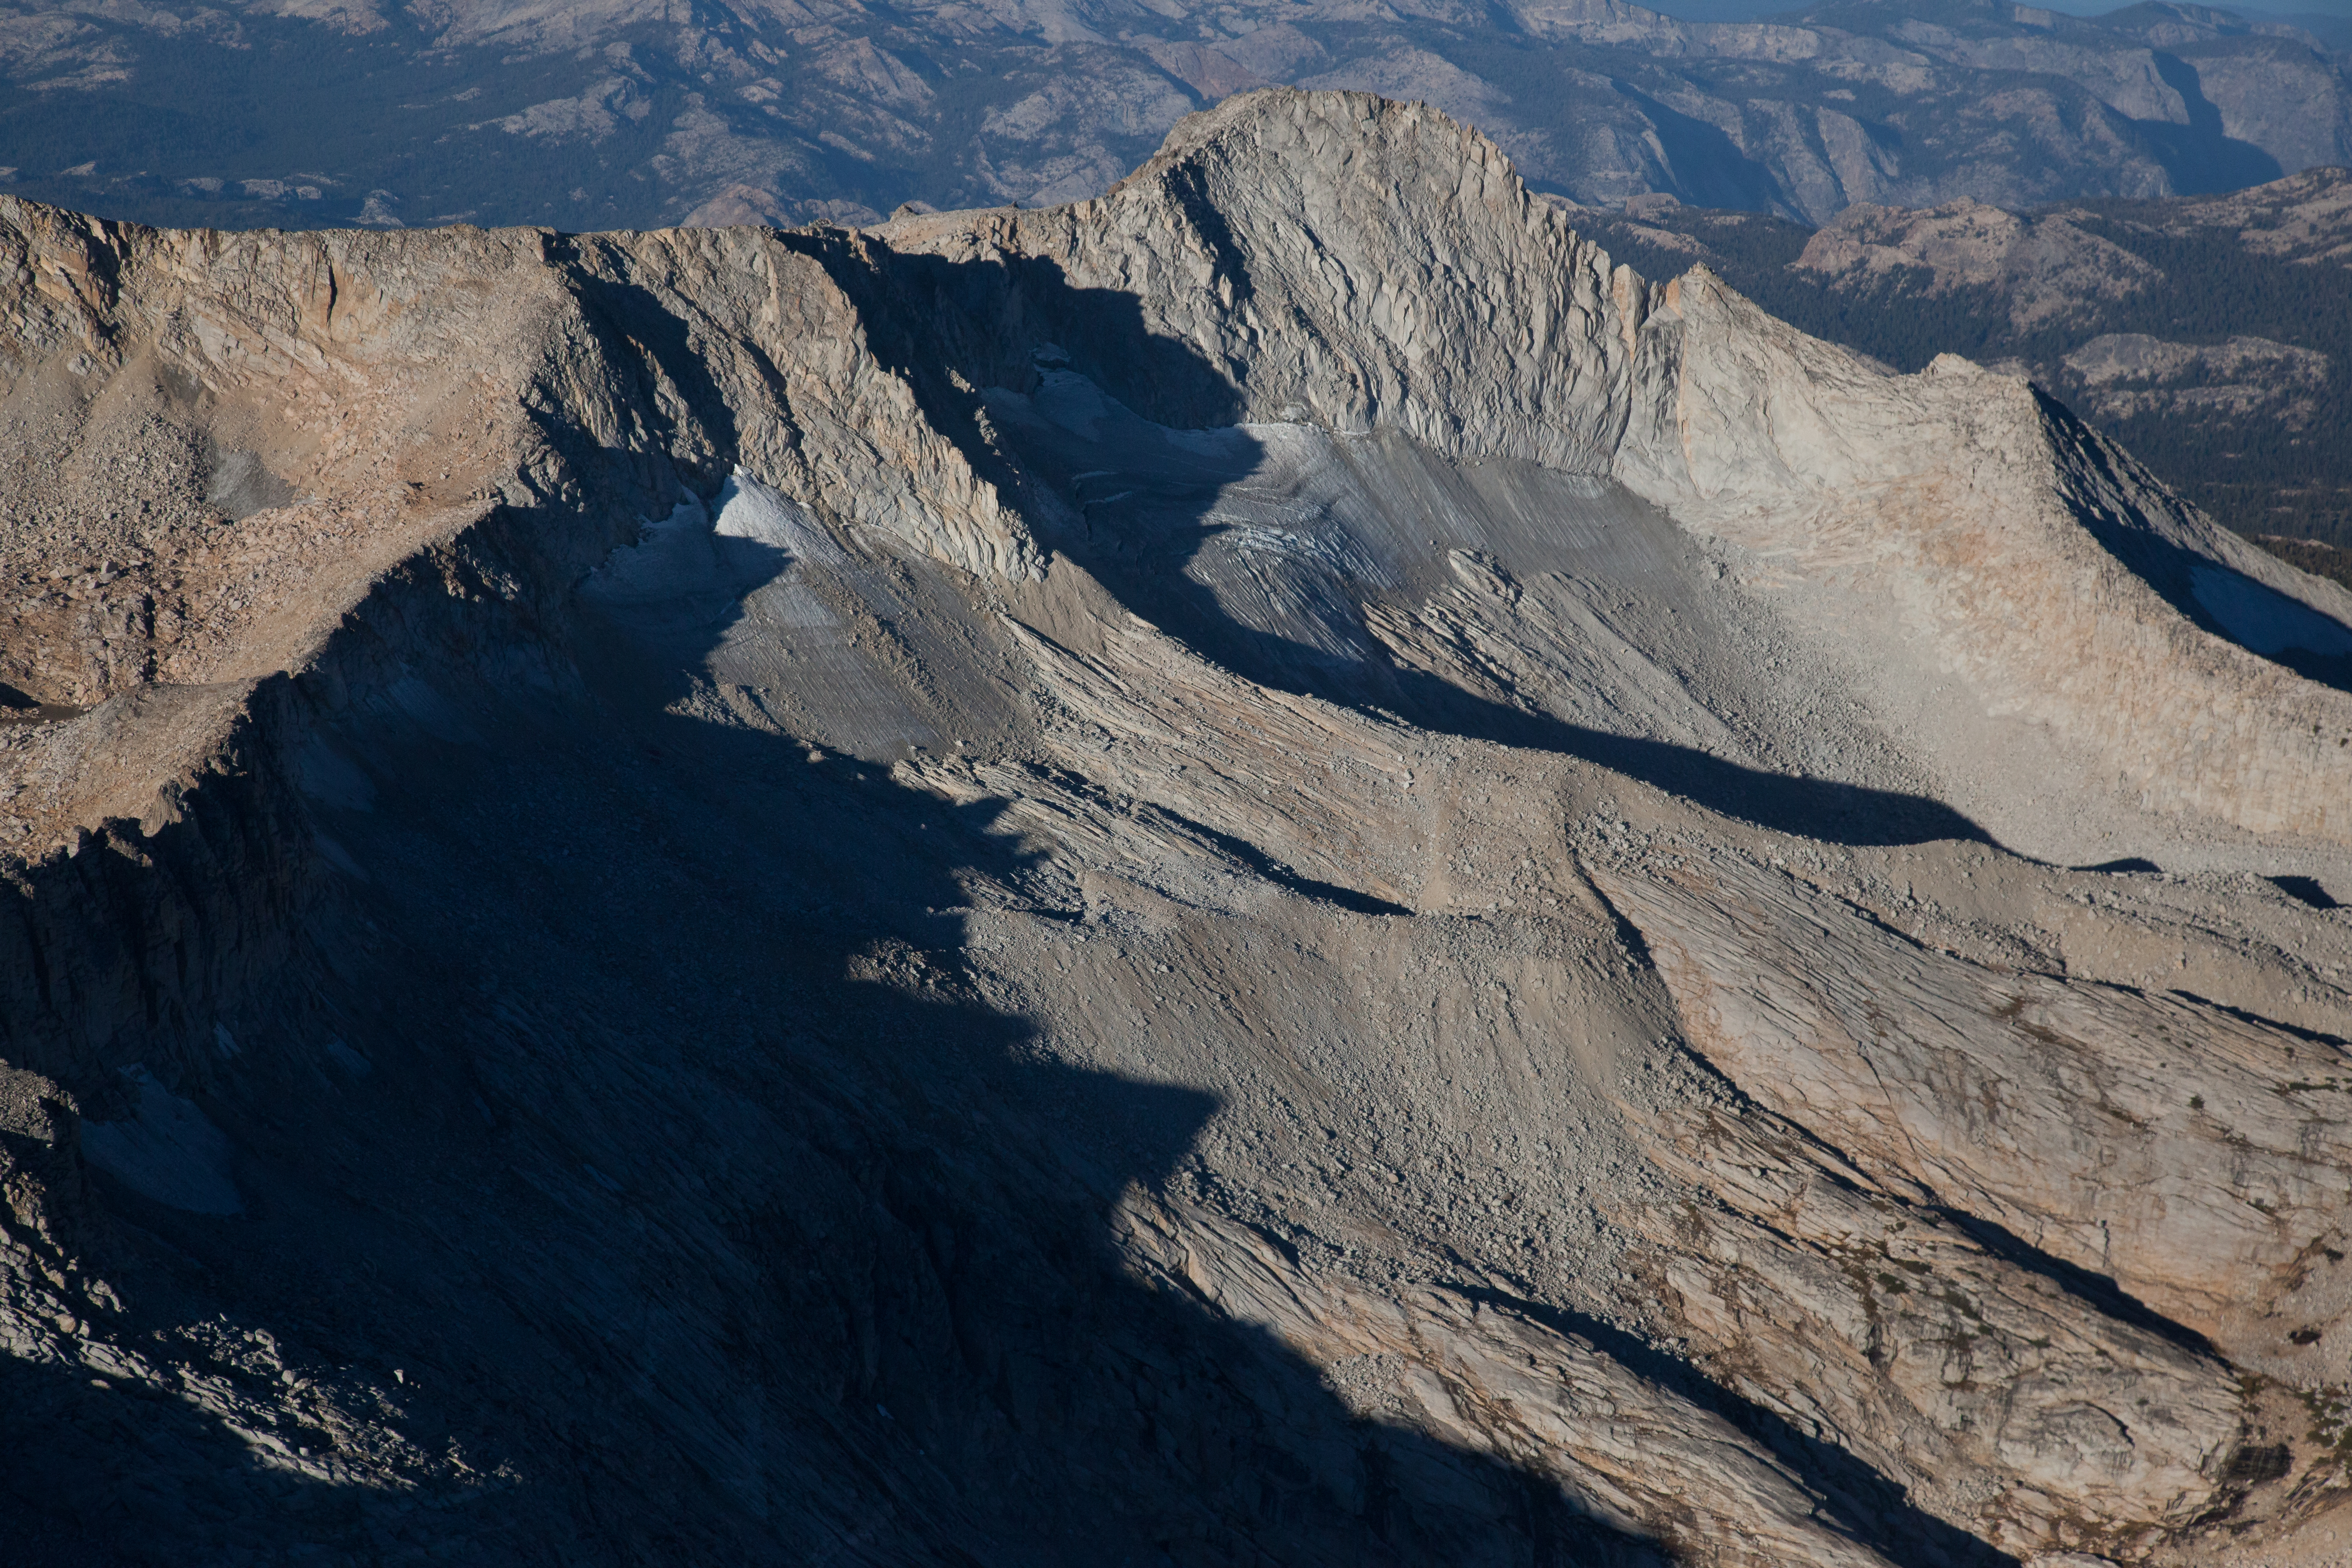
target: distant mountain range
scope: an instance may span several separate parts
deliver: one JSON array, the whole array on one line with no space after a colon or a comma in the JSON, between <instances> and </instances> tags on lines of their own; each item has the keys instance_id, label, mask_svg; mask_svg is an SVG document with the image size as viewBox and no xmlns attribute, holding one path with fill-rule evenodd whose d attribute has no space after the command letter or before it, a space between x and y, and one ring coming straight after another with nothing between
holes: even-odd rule
<instances>
[{"instance_id":1,"label":"distant mountain range","mask_svg":"<svg viewBox=\"0 0 2352 1568\"><path fill-rule=\"evenodd\" d=\"M1237 90L1272 81L1358 88L1433 103L1496 137L1535 186L1592 205L1653 193L1822 224L1857 202L1926 207L1964 197L2012 207L2101 197L2145 199L2236 188L2352 159L2352 111L2338 16L2293 21L2148 3L2093 18L1964 0L1843 0L1764 20L1682 20L1612 0L1246 0L1213 8L1179 0L913 0L884 9L831 0L227 0L224 5L18 0L0 5L0 190L110 216L212 226L541 223L572 230L699 222L869 221L906 203L939 207L1060 202L1097 193L1150 153L1180 117ZM1693 9L1746 17L1738 0L1689 0Z\"/></svg>"},{"instance_id":2,"label":"distant mountain range","mask_svg":"<svg viewBox=\"0 0 2352 1568\"><path fill-rule=\"evenodd\" d=\"M1662 195L1635 198L1615 211L1577 210L1574 226L1641 272L1668 278L1702 260L1778 317L1908 372L1947 351L2033 376L2219 520L2249 535L2288 535L2352 546L2352 455L2342 437L2352 413L2352 172L2329 168L2221 196L2072 202L2016 214L1961 200L1918 211L1858 205L1817 232L1771 215L1688 208Z\"/></svg>"}]
</instances>

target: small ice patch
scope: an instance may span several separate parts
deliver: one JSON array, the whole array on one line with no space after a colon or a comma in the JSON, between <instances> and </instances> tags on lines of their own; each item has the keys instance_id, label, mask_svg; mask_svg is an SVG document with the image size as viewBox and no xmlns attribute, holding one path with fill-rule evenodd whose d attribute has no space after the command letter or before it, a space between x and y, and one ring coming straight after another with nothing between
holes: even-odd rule
<instances>
[{"instance_id":1,"label":"small ice patch","mask_svg":"<svg viewBox=\"0 0 2352 1568\"><path fill-rule=\"evenodd\" d=\"M710 590L721 573L709 540L711 530L709 516L699 500L688 496L681 500L666 519L646 524L635 543L618 548L581 584L583 596L615 605L658 603Z\"/></svg>"},{"instance_id":2,"label":"small ice patch","mask_svg":"<svg viewBox=\"0 0 2352 1568\"><path fill-rule=\"evenodd\" d=\"M2268 657L2294 647L2322 656L2352 654L2352 630L2326 616L2232 571L2199 565L2192 573L2192 592L2198 603L2231 638L2252 652Z\"/></svg>"},{"instance_id":3,"label":"small ice patch","mask_svg":"<svg viewBox=\"0 0 2352 1568\"><path fill-rule=\"evenodd\" d=\"M847 558L814 519L787 497L740 470L729 479L709 509L689 495L665 520L646 525L636 542L616 550L581 585L583 597L629 613L636 619L701 625L729 615L743 595L782 575L797 562L836 565Z\"/></svg>"},{"instance_id":4,"label":"small ice patch","mask_svg":"<svg viewBox=\"0 0 2352 1568\"><path fill-rule=\"evenodd\" d=\"M1127 414L1123 405L1109 398L1089 379L1072 371L1046 371L1031 400L1038 412L1054 424L1089 443L1102 441L1104 422L1115 413Z\"/></svg>"},{"instance_id":5,"label":"small ice patch","mask_svg":"<svg viewBox=\"0 0 2352 1568\"><path fill-rule=\"evenodd\" d=\"M142 1066L125 1069L138 1100L133 1118L117 1122L86 1122L82 1129L82 1148L90 1163L140 1194L172 1207L198 1214L232 1215L242 1212L242 1199L230 1173L232 1145L192 1102L163 1089Z\"/></svg>"},{"instance_id":6,"label":"small ice patch","mask_svg":"<svg viewBox=\"0 0 2352 1568\"><path fill-rule=\"evenodd\" d=\"M361 812L373 811L375 800L375 787L363 771L315 731L298 758L298 780L302 792L312 799L334 807Z\"/></svg>"},{"instance_id":7,"label":"small ice patch","mask_svg":"<svg viewBox=\"0 0 2352 1568\"><path fill-rule=\"evenodd\" d=\"M793 559L825 564L839 563L845 556L834 541L803 507L738 468L717 497L717 520L713 531L720 537L750 540L782 551Z\"/></svg>"},{"instance_id":8,"label":"small ice patch","mask_svg":"<svg viewBox=\"0 0 2352 1568\"><path fill-rule=\"evenodd\" d=\"M415 674L404 674L385 689L394 704L434 737L450 744L479 746L484 743L454 707L440 692Z\"/></svg>"},{"instance_id":9,"label":"small ice patch","mask_svg":"<svg viewBox=\"0 0 2352 1568\"><path fill-rule=\"evenodd\" d=\"M284 507L294 501L297 496L291 486L268 469L257 454L247 451L229 450L217 452L205 499L234 520L242 521L260 511Z\"/></svg>"}]
</instances>

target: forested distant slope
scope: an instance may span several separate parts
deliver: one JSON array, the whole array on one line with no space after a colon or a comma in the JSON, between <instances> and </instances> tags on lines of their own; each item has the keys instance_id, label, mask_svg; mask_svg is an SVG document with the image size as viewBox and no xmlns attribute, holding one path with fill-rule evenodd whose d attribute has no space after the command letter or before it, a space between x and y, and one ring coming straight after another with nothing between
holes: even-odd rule
<instances>
[{"instance_id":1,"label":"forested distant slope","mask_svg":"<svg viewBox=\"0 0 2352 1568\"><path fill-rule=\"evenodd\" d=\"M1818 231L1771 215L1698 209L1652 195L1612 211L1579 210L1575 224L1639 271L1667 277L1702 260L1778 316L1907 372L1946 351L2028 373L2221 521L2249 535L2287 535L2352 545L2352 172L2325 168L2218 197L2074 202L2016 214L1964 201L1923 210L1857 205Z\"/></svg>"},{"instance_id":2,"label":"forested distant slope","mask_svg":"<svg viewBox=\"0 0 2352 1568\"><path fill-rule=\"evenodd\" d=\"M1604 205L1649 192L1822 224L1856 201L1926 206L1964 196L2005 205L2229 190L2352 159L2352 100L2341 55L2306 26L2200 6L2142 4L2092 19L1987 0L1837 0L1763 21L1684 21L1613 0L1009 0L983 6L920 0L875 9L837 0L583 0L557 6L519 0L169 0L137 6L88 0L0 0L0 190L111 216L215 226L539 223L573 230L680 223L868 221L908 201L940 207L1060 202L1095 195L1150 153L1181 116L1268 81L1351 88L1431 102L1493 136L1537 187Z\"/></svg>"}]
</instances>

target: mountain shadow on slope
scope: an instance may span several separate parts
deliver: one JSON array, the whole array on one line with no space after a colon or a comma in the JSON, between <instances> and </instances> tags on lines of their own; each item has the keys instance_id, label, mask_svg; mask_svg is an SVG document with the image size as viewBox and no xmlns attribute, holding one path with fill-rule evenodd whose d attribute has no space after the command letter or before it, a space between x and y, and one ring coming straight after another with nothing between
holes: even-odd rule
<instances>
[{"instance_id":1,"label":"mountain shadow on slope","mask_svg":"<svg viewBox=\"0 0 2352 1568\"><path fill-rule=\"evenodd\" d=\"M1003 1290L1019 1302L1009 1356L1038 1356L1055 1388L1111 1377L1089 1362L1089 1329L1108 1345L1129 1321L1147 1327L1160 1355L1188 1368L1184 1394L1102 1394L1118 1418L1090 1426L1083 1399L1073 1399L1060 1442L1118 1456L1128 1403L1150 1406L1150 1453L1162 1464L1206 1434L1254 1433L1245 1454L1267 1536L1295 1542L1283 1561L1408 1561L1426 1551L1451 1560L1605 1565L1664 1561L1656 1548L1600 1524L1547 1481L1349 1416L1294 1355L1185 1301L1107 1276L1098 1209L1125 1184L1167 1181L1212 1106L1199 1097L1039 1063L1027 1050L1024 1027L965 999L949 1013L888 996L866 996L833 1034L845 1052L869 1037L890 1045L887 1063L860 1063L879 1079L919 1081L932 1127L945 1105L987 1105L992 1121L1041 1150L1017 1171L1026 1191L989 1212L1069 1215L1036 1255L991 1271L967 1301ZM608 691L627 691L663 768L703 798L678 816L704 843L719 820L756 819L761 830L729 835L690 884L729 909L737 927L766 900L819 913L824 939L783 915L767 946L818 953L799 963L810 981L854 964L877 942L951 955L961 933L950 910L968 897L956 877L966 867L1045 906L1046 885L992 827L1002 801L950 809L847 759L809 763L796 742L681 717L678 689L612 679ZM1124 384L1171 410L1231 420L1238 399L1219 373L1144 331L1131 298L1067 289L1051 268L981 263L881 280L897 296L869 303L872 322L923 322L937 370L908 355L900 363L975 461L1005 471L982 434L979 395L956 388L1038 372L1034 341L1049 326L1054 356L1118 365ZM1900 1500L1900 1490L1844 1453L1817 1445L1799 1468L1830 1491L1836 1525L1902 1562L1996 1564L2000 1555ZM1349 1481L1325 1482L1298 1433L1355 1433ZM635 661L640 670L685 670L728 629L711 625L700 637ZM968 1197L971 1163L960 1172L949 1161L918 1214ZM1439 1478L1490 1500L1486 1515L1444 1512ZM1219 1486L1213 1465L1176 1478L1178 1493ZM800 889L778 885L767 868L798 859ZM700 966L734 974L741 963L698 952ZM1074 1325L1070 1300L1096 1302L1097 1316ZM742 781L786 781L750 803ZM1221 1384L1198 1368L1255 1368ZM1043 1286L1011 1289L1020 1269L1037 1269ZM567 811L529 811L523 820L575 820ZM1151 1358L1113 1347L1103 1352L1150 1367ZM860 1100L890 1102L879 1080ZM1208 610L1194 606L1202 630L1217 632ZM1789 805L1821 810L1828 792ZM1266 660L1291 658L1297 648L1272 647ZM1100 1542L1081 1561L1108 1561ZM1002 1372L972 1380L1002 1388ZM845 262L846 247L818 239Z\"/></svg>"},{"instance_id":2,"label":"mountain shadow on slope","mask_svg":"<svg viewBox=\"0 0 2352 1568\"><path fill-rule=\"evenodd\" d=\"M2077 513L2081 523L2099 544L2188 619L2208 632L2315 682L2352 692L2352 628L2166 539L2131 519L2111 515L2103 509L2085 507ZM2076 458L2121 487L2106 448L2090 437L2088 426L2054 397L2036 386L2032 393L2058 440L2072 448Z\"/></svg>"},{"instance_id":3,"label":"mountain shadow on slope","mask_svg":"<svg viewBox=\"0 0 2352 1568\"><path fill-rule=\"evenodd\" d=\"M2195 66L2173 54L2158 48L2149 56L2158 77L2179 97L2188 120L2184 125L2162 121L2136 121L2133 127L2157 148L2176 193L2187 195L2234 190L2275 180L2286 173L2275 156L2255 144L2231 138L2224 131L2221 110L2205 97Z\"/></svg>"},{"instance_id":4,"label":"mountain shadow on slope","mask_svg":"<svg viewBox=\"0 0 2352 1568\"><path fill-rule=\"evenodd\" d=\"M70 1363L12 1366L4 1391L12 1563L236 1563L331 1555L508 1564L805 1561L1071 1564L1223 1561L1662 1568L1669 1554L1591 1516L1551 1481L1351 1413L1297 1355L1181 1293L1126 1273L1105 1232L1120 1193L1166 1182L1215 1105L1202 1093L1061 1066L961 978L969 875L1032 900L1049 893L993 824L1001 801L952 807L851 756L812 761L804 742L693 717L691 671L734 616L607 617L579 603L532 630L455 609L469 660L405 675L396 701L371 682L407 668L364 620L341 634L350 699L319 713L311 774L342 781L306 806L338 864L304 909L293 951L226 1002L235 1055L160 1028L135 1047L235 1140L243 1214L194 1215L93 1173L85 1268L103 1269L126 1304L116 1336L201 1366L217 1412ZM334 1468L338 1406L357 1405L426 1459L419 1493L381 1492ZM182 921L173 838L209 826L191 820L106 861L124 906ZM548 657L585 661L587 691L536 693L496 672ZM287 1387L299 1420L252 1414Z\"/></svg>"},{"instance_id":5,"label":"mountain shadow on slope","mask_svg":"<svg viewBox=\"0 0 2352 1568\"><path fill-rule=\"evenodd\" d=\"M1136 613L1243 676L1274 689L1395 714L1434 732L1577 757L1766 827L1854 846L1988 837L1960 812L1927 797L1754 768L1685 745L1600 731L1490 699L1400 663L1363 627L1360 598L1374 585L1337 572L1296 589L1315 600L1315 641L1244 623L1184 567L1223 526L1212 513L1219 487L1247 476L1264 449L1239 423L1245 405L1228 372L1149 331L1132 295L1070 286L1051 259L965 261L818 238L810 246L875 322L897 325L905 336L875 331L875 350L918 389L934 423L960 441L973 467L1021 503L1047 542L1084 567ZM1002 416L983 422L990 388L1030 395L1066 373L1083 375L1141 419L1180 431L1214 432L1222 446L1123 451L1057 436L1040 422L1012 429ZM1078 482L1091 478L1127 504L1098 525ZM998 448L1006 438L1020 451L1020 468Z\"/></svg>"},{"instance_id":6,"label":"mountain shadow on slope","mask_svg":"<svg viewBox=\"0 0 2352 1568\"><path fill-rule=\"evenodd\" d=\"M1544 1323L1559 1333L1582 1338L1639 1374L1724 1417L1733 1426L1758 1441L1802 1478L1807 1489L1824 1500L1827 1510L1839 1524L1897 1563L1926 1568L2016 1568L2017 1559L1911 1504L1906 1493L1839 1446L1803 1431L1786 1418L1705 1375L1700 1370L1612 1324L1582 1312L1521 1300L1490 1287L1465 1286L1470 1298Z\"/></svg>"}]
</instances>

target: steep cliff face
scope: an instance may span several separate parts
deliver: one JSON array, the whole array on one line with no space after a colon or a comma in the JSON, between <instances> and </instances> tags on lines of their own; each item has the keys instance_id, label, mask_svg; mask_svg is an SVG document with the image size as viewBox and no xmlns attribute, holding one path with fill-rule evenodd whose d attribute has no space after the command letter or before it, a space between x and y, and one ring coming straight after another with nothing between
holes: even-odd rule
<instances>
[{"instance_id":1,"label":"steep cliff face","mask_svg":"<svg viewBox=\"0 0 2352 1568\"><path fill-rule=\"evenodd\" d=\"M2347 1374L2347 925L2352 600L2223 536L2027 385L1954 362L1898 377L1789 331L1699 271L1662 286L1610 265L1483 140L1425 107L1285 90L1194 118L1127 182L1076 207L921 216L871 229L217 237L0 208L9 462L0 806L12 913L0 931L1 1336L19 1558L620 1560L1376 1562L2212 1562L2321 1550L2343 1485L2334 1402Z\"/></svg>"}]
</instances>

